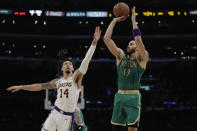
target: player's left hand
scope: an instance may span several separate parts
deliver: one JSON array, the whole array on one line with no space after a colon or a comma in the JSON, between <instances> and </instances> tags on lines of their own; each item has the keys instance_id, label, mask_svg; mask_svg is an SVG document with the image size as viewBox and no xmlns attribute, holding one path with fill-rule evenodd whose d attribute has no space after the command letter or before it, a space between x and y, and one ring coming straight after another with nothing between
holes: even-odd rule
<instances>
[{"instance_id":1,"label":"player's left hand","mask_svg":"<svg viewBox=\"0 0 197 131\"><path fill-rule=\"evenodd\" d=\"M96 44L100 38L100 37L102 30L101 31L99 26L98 25L95 29L93 40L93 44L94 42Z\"/></svg>"},{"instance_id":2,"label":"player's left hand","mask_svg":"<svg viewBox=\"0 0 197 131\"><path fill-rule=\"evenodd\" d=\"M12 86L8 88L5 90L12 92L13 93L18 91L21 90L22 86Z\"/></svg>"},{"instance_id":3,"label":"player's left hand","mask_svg":"<svg viewBox=\"0 0 197 131\"><path fill-rule=\"evenodd\" d=\"M115 17L113 20L117 22L125 21L124 20L128 17L122 16L118 17Z\"/></svg>"},{"instance_id":4,"label":"player's left hand","mask_svg":"<svg viewBox=\"0 0 197 131\"><path fill-rule=\"evenodd\" d=\"M136 12L135 11L136 7L134 6L131 10L132 12L131 19L134 23L136 20Z\"/></svg>"}]
</instances>

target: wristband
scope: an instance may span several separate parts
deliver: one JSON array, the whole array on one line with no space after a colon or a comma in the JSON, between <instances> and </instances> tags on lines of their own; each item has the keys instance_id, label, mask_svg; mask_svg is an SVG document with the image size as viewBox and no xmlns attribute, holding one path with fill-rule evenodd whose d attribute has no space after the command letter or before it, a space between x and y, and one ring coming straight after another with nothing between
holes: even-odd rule
<instances>
[{"instance_id":1,"label":"wristband","mask_svg":"<svg viewBox=\"0 0 197 131\"><path fill-rule=\"evenodd\" d=\"M133 38L135 38L137 36L141 36L142 34L141 35L140 29L136 28L138 29L133 29Z\"/></svg>"}]
</instances>

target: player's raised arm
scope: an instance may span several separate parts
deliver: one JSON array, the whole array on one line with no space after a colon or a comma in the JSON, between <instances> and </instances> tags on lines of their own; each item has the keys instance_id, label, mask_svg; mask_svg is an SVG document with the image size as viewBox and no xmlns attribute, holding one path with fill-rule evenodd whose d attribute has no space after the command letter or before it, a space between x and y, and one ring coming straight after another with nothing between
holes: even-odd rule
<instances>
[{"instance_id":1,"label":"player's raised arm","mask_svg":"<svg viewBox=\"0 0 197 131\"><path fill-rule=\"evenodd\" d=\"M51 89L56 87L56 81L59 79L53 79L52 81L44 83L37 84L25 85L16 86L12 86L6 89L8 91L12 92L12 93L16 92L20 90L33 91L40 91L46 89Z\"/></svg>"},{"instance_id":2,"label":"player's raised arm","mask_svg":"<svg viewBox=\"0 0 197 131\"><path fill-rule=\"evenodd\" d=\"M133 36L137 45L137 51L140 58L140 61L143 62L147 63L148 59L149 59L149 55L147 51L146 52L145 47L142 41L140 29L138 27L136 23L136 19L135 8L134 6L132 9L132 14L131 18L133 26Z\"/></svg>"},{"instance_id":3,"label":"player's raised arm","mask_svg":"<svg viewBox=\"0 0 197 131\"><path fill-rule=\"evenodd\" d=\"M81 84L83 76L86 74L88 68L89 62L90 62L93 55L95 51L97 43L100 38L101 32L100 27L96 27L94 34L93 40L90 47L87 52L85 57L81 63L81 64L78 70L76 70L73 76L75 84L76 82L78 86L79 89L81 86Z\"/></svg>"},{"instance_id":4,"label":"player's raised arm","mask_svg":"<svg viewBox=\"0 0 197 131\"><path fill-rule=\"evenodd\" d=\"M124 20L124 16L122 17L118 17L113 19L109 25L107 29L103 39L105 44L109 50L116 58L121 59L123 56L124 58L124 51L123 53L122 49L118 48L114 42L111 37L113 32L114 26L115 28L116 23L121 21Z\"/></svg>"}]
</instances>

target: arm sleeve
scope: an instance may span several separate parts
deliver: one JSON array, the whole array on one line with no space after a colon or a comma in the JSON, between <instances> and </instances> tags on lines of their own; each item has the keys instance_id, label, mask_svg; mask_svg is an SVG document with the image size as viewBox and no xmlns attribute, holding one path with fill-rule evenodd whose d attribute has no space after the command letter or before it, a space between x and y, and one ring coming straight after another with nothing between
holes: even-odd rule
<instances>
[{"instance_id":1,"label":"arm sleeve","mask_svg":"<svg viewBox=\"0 0 197 131\"><path fill-rule=\"evenodd\" d=\"M83 74L85 75L87 71L89 63L93 55L96 48L96 46L92 46L92 44L88 50L88 52L87 52L85 57L82 62L79 68L79 71Z\"/></svg>"}]
</instances>

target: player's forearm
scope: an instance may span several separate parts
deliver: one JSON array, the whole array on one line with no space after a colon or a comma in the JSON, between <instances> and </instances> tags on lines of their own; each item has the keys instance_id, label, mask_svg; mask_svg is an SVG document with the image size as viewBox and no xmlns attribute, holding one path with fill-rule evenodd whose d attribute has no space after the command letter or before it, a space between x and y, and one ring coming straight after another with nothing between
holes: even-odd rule
<instances>
[{"instance_id":1,"label":"player's forearm","mask_svg":"<svg viewBox=\"0 0 197 131\"><path fill-rule=\"evenodd\" d=\"M108 27L104 36L104 41L110 40L113 32L113 30L117 22L116 20L112 20Z\"/></svg>"},{"instance_id":2,"label":"player's forearm","mask_svg":"<svg viewBox=\"0 0 197 131\"><path fill-rule=\"evenodd\" d=\"M96 47L94 43L92 43L92 44L88 50L85 57L82 62L79 68L79 71L83 74L85 74L87 71L89 63L90 62L95 51Z\"/></svg>"},{"instance_id":3,"label":"player's forearm","mask_svg":"<svg viewBox=\"0 0 197 131\"><path fill-rule=\"evenodd\" d=\"M143 43L140 30L137 25L135 20L132 20L133 26L133 36L137 46L137 50L139 54L139 55L143 56L141 58L143 59L145 57L146 53L145 47Z\"/></svg>"},{"instance_id":4,"label":"player's forearm","mask_svg":"<svg viewBox=\"0 0 197 131\"><path fill-rule=\"evenodd\" d=\"M137 35L133 34L135 41L141 42L142 43L141 35ZM132 20L133 30L135 30L139 29L137 25L136 20ZM134 32L133 31L133 33L134 33Z\"/></svg>"},{"instance_id":5,"label":"player's forearm","mask_svg":"<svg viewBox=\"0 0 197 131\"><path fill-rule=\"evenodd\" d=\"M80 113L80 110L77 106L74 113L75 119L75 121L77 125L79 125L83 126L83 124Z\"/></svg>"},{"instance_id":6,"label":"player's forearm","mask_svg":"<svg viewBox=\"0 0 197 131\"><path fill-rule=\"evenodd\" d=\"M139 53L144 53L145 51L145 47L142 41L142 39L140 35L134 37L137 47L137 51L138 49Z\"/></svg>"},{"instance_id":7,"label":"player's forearm","mask_svg":"<svg viewBox=\"0 0 197 131\"><path fill-rule=\"evenodd\" d=\"M90 62L91 59L95 51L96 47L96 46L93 42L92 44L89 48L84 59L82 60L85 62Z\"/></svg>"},{"instance_id":8,"label":"player's forearm","mask_svg":"<svg viewBox=\"0 0 197 131\"><path fill-rule=\"evenodd\" d=\"M136 20L132 20L133 28L133 36L136 43L138 47L138 50L141 51L145 51L145 48L142 41L141 34L141 33L137 25ZM138 32L139 30L139 34Z\"/></svg>"},{"instance_id":9,"label":"player's forearm","mask_svg":"<svg viewBox=\"0 0 197 131\"><path fill-rule=\"evenodd\" d=\"M22 85L20 88L20 89L28 91L41 91L43 89L41 85L42 84L33 84L31 85Z\"/></svg>"},{"instance_id":10,"label":"player's forearm","mask_svg":"<svg viewBox=\"0 0 197 131\"><path fill-rule=\"evenodd\" d=\"M138 26L136 20L132 20L133 29L138 29Z\"/></svg>"},{"instance_id":11,"label":"player's forearm","mask_svg":"<svg viewBox=\"0 0 197 131\"><path fill-rule=\"evenodd\" d=\"M133 34L135 41L142 42L141 35L138 35L134 34L134 31ZM135 30L139 29L135 19L132 19L133 30Z\"/></svg>"}]
</instances>

